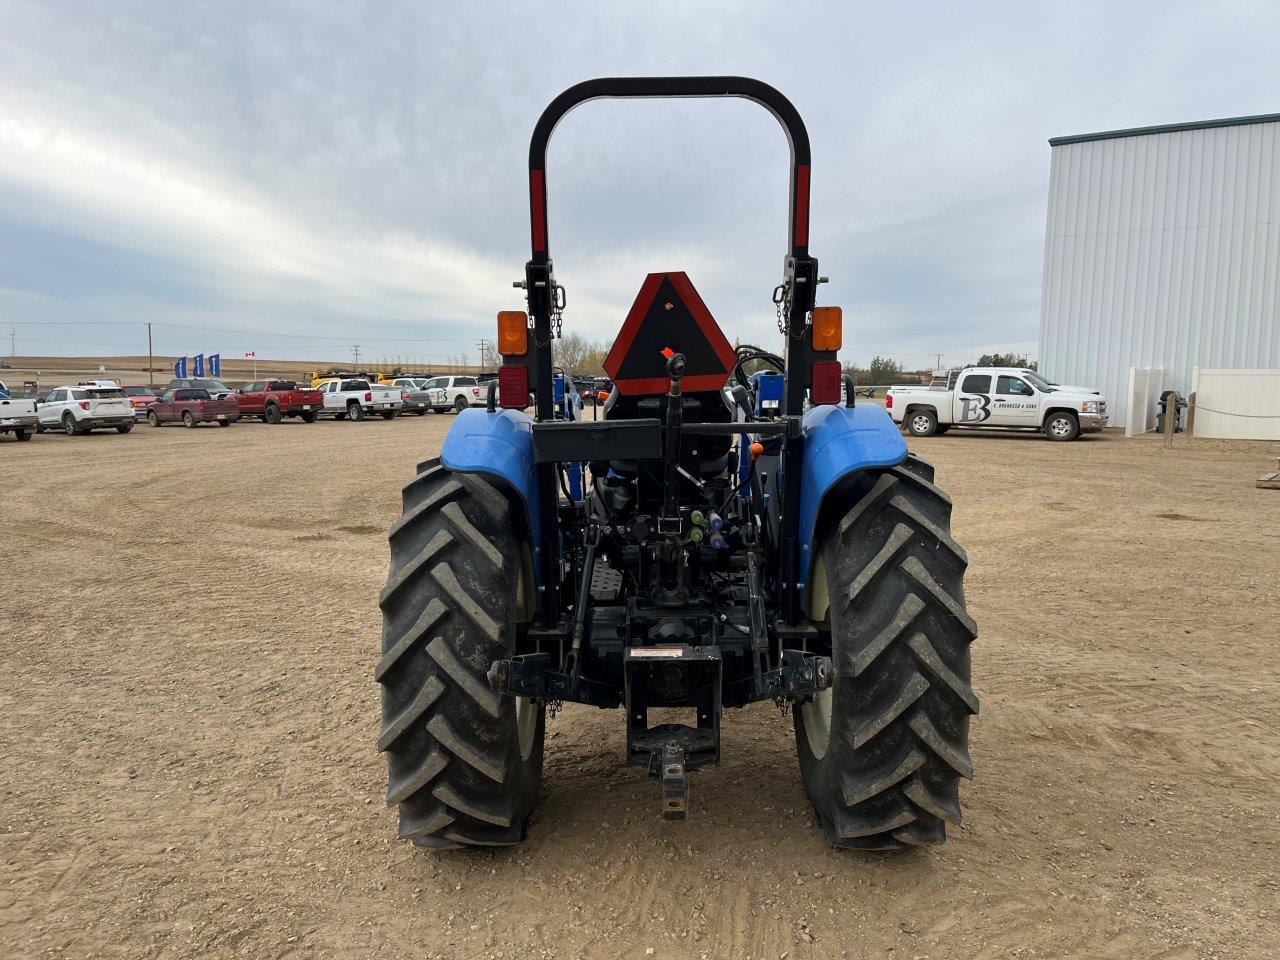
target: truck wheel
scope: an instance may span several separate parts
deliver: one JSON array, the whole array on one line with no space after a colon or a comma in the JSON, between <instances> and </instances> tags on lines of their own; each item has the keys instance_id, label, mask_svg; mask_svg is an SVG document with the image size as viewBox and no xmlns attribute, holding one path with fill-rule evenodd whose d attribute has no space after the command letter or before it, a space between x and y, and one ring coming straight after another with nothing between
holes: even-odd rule
<instances>
[{"instance_id":1,"label":"truck wheel","mask_svg":"<svg viewBox=\"0 0 1280 960\"><path fill-rule=\"evenodd\" d=\"M116 431L120 434L128 434L133 429L133 425L129 424L124 425L120 425L116 427Z\"/></svg>"},{"instance_id":2,"label":"truck wheel","mask_svg":"<svg viewBox=\"0 0 1280 960\"><path fill-rule=\"evenodd\" d=\"M493 661L513 654L517 612L525 607L532 566L512 559L531 555L514 527L507 501L490 483L478 477L451 473L432 460L404 490L402 518L390 529L391 562L388 580L379 601L383 614L382 656L374 673L382 688L382 724L378 747L388 755L388 805L399 804L399 836L430 847L509 845L523 841L540 785L543 756L544 714L542 702L496 695L487 683L486 670Z\"/></svg>"},{"instance_id":3,"label":"truck wheel","mask_svg":"<svg viewBox=\"0 0 1280 960\"><path fill-rule=\"evenodd\" d=\"M1052 440L1059 441L1070 441L1076 439L1079 434L1079 425L1075 416L1070 413L1060 411L1052 414L1046 419L1043 429L1045 436Z\"/></svg>"},{"instance_id":4,"label":"truck wheel","mask_svg":"<svg viewBox=\"0 0 1280 960\"><path fill-rule=\"evenodd\" d=\"M151 427L156 428L161 427L161 422L157 414L153 411L149 411L147 415L147 420Z\"/></svg>"},{"instance_id":5,"label":"truck wheel","mask_svg":"<svg viewBox=\"0 0 1280 960\"><path fill-rule=\"evenodd\" d=\"M425 408L419 408L414 411L418 416L424 416L427 411Z\"/></svg>"},{"instance_id":6,"label":"truck wheel","mask_svg":"<svg viewBox=\"0 0 1280 960\"><path fill-rule=\"evenodd\" d=\"M278 405L273 403L265 405L263 419L265 423L274 425L282 422L282 416Z\"/></svg>"},{"instance_id":7,"label":"truck wheel","mask_svg":"<svg viewBox=\"0 0 1280 960\"><path fill-rule=\"evenodd\" d=\"M182 421L185 427L190 428L195 428L197 425L193 414L188 410L182 412Z\"/></svg>"},{"instance_id":8,"label":"truck wheel","mask_svg":"<svg viewBox=\"0 0 1280 960\"><path fill-rule=\"evenodd\" d=\"M39 422L36 423L35 430L36 434L42 434L45 432L45 428L43 424Z\"/></svg>"},{"instance_id":9,"label":"truck wheel","mask_svg":"<svg viewBox=\"0 0 1280 960\"><path fill-rule=\"evenodd\" d=\"M346 412L348 418L353 421L359 421L364 418L365 412L362 406L356 402L352 402L348 404Z\"/></svg>"},{"instance_id":10,"label":"truck wheel","mask_svg":"<svg viewBox=\"0 0 1280 960\"><path fill-rule=\"evenodd\" d=\"M65 433L69 436L76 436L85 432L80 428L73 415L69 411L62 416L62 425Z\"/></svg>"},{"instance_id":11,"label":"truck wheel","mask_svg":"<svg viewBox=\"0 0 1280 960\"><path fill-rule=\"evenodd\" d=\"M384 420L390 420L394 419L397 414L396 410L390 410L386 411L382 411L381 415Z\"/></svg>"},{"instance_id":12,"label":"truck wheel","mask_svg":"<svg viewBox=\"0 0 1280 960\"><path fill-rule=\"evenodd\" d=\"M920 409L911 412L907 418L908 429L911 434L918 437L926 437L935 434L938 426L936 414L932 410Z\"/></svg>"},{"instance_id":13,"label":"truck wheel","mask_svg":"<svg viewBox=\"0 0 1280 960\"><path fill-rule=\"evenodd\" d=\"M458 414L467 409L468 409L469 405L465 398L460 396L455 401L452 408L454 413Z\"/></svg>"},{"instance_id":14,"label":"truck wheel","mask_svg":"<svg viewBox=\"0 0 1280 960\"><path fill-rule=\"evenodd\" d=\"M432 409L434 413L439 414L443 414L448 412L449 408L447 407L433 407Z\"/></svg>"},{"instance_id":15,"label":"truck wheel","mask_svg":"<svg viewBox=\"0 0 1280 960\"><path fill-rule=\"evenodd\" d=\"M231 426L233 421L227 420L216 421L219 427L227 427Z\"/></svg>"},{"instance_id":16,"label":"truck wheel","mask_svg":"<svg viewBox=\"0 0 1280 960\"><path fill-rule=\"evenodd\" d=\"M949 533L950 499L932 483L932 467L912 456L900 467L864 474L843 503L843 516L833 517L819 546L821 567L811 579L810 589L824 588L830 603L822 626L830 630L835 679L832 687L795 711L797 750L806 791L831 844L860 849L891 849L945 841L945 823L959 823L958 779L973 776L967 748L969 718L979 707L970 685L970 647L978 628L965 611L962 578L968 560Z\"/></svg>"},{"instance_id":17,"label":"truck wheel","mask_svg":"<svg viewBox=\"0 0 1280 960\"><path fill-rule=\"evenodd\" d=\"M305 411L300 414L300 416L303 422L308 423L314 423L317 419L317 411Z\"/></svg>"},{"instance_id":18,"label":"truck wheel","mask_svg":"<svg viewBox=\"0 0 1280 960\"><path fill-rule=\"evenodd\" d=\"M14 431L16 439L19 441L28 441L31 437L31 431L24 429L18 429Z\"/></svg>"}]
</instances>

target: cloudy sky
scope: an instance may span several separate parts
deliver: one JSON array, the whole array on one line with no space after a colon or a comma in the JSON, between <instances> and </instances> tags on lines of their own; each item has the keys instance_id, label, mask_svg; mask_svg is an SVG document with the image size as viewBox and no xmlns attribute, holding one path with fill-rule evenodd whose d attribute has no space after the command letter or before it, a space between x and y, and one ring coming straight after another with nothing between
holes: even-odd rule
<instances>
[{"instance_id":1,"label":"cloudy sky","mask_svg":"<svg viewBox=\"0 0 1280 960\"><path fill-rule=\"evenodd\" d=\"M367 358L475 356L475 339L492 336L494 311L522 306L511 287L529 254L525 183L528 137L540 109L563 88L594 75L749 74L778 86L802 111L814 146L811 248L832 280L821 299L845 307L845 358L864 362L877 351L916 367L963 360L990 348L1036 351L1050 135L1280 111L1280 6L1273 2L986 4L629 3L231 2L0 0L0 333L15 330L19 354L137 353L145 350L144 320L156 323L156 352L343 359L358 342ZM591 337L612 338L647 271L685 268L730 338L768 342L776 336L770 298L785 247L787 149L780 129L765 111L741 101L592 102L568 117L552 141L548 170L553 258L571 300L565 323Z\"/></svg>"}]
</instances>

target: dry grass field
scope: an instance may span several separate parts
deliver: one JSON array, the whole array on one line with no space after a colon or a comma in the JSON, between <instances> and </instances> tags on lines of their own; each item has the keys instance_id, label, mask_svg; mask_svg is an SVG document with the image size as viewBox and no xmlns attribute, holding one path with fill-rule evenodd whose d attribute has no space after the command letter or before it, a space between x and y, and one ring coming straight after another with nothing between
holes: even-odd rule
<instances>
[{"instance_id":1,"label":"dry grass field","mask_svg":"<svg viewBox=\"0 0 1280 960\"><path fill-rule=\"evenodd\" d=\"M0 677L0 955L7 957L156 957L711 958L1245 958L1280 956L1280 492L1254 489L1272 445L1096 438L1065 446L1030 437L960 435L912 442L956 500L955 535L969 549L968 603L982 630L972 656L982 712L973 725L976 778L963 793L966 820L946 846L893 857L830 850L812 823L794 757L791 726L769 703L725 716L724 764L693 775L688 823L661 822L657 786L624 765L621 717L572 705L549 725L544 793L525 847L437 854L395 841L394 814L384 808L374 668L380 625L376 599L388 561L384 536L415 463L437 451L450 417L375 422L153 430L0 442L3 667Z\"/></svg>"}]
</instances>

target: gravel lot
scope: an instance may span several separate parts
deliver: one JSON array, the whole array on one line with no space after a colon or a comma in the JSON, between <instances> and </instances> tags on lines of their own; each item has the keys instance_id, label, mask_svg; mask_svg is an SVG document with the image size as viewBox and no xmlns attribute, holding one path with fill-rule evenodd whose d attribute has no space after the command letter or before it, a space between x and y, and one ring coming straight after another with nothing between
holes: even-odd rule
<instances>
[{"instance_id":1,"label":"gravel lot","mask_svg":"<svg viewBox=\"0 0 1280 960\"><path fill-rule=\"evenodd\" d=\"M384 422L259 425L0 440L3 542L0 697L0 953L7 957L423 957L705 958L1274 957L1280 954L1280 492L1254 489L1274 445L1096 438L1065 446L1030 437L964 435L911 441L956 500L955 535L970 550L969 604L983 632L972 653L982 712L974 724L975 781L963 792L966 821L946 847L896 857L829 850L812 822L796 766L790 725L770 703L725 716L724 764L692 777L690 821L674 826L658 819L658 787L624 765L621 716L572 705L550 724L543 800L523 849L438 854L395 841L394 814L383 807L384 767L376 751L378 596L388 556L384 537L416 461L436 453L450 416Z\"/></svg>"}]
</instances>

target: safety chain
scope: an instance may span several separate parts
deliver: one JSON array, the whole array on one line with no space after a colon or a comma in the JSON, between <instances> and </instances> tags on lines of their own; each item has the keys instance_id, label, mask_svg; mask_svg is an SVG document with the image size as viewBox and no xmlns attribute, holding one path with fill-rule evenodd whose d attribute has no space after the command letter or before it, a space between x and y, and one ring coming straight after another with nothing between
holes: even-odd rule
<instances>
[{"instance_id":1,"label":"safety chain","mask_svg":"<svg viewBox=\"0 0 1280 960\"><path fill-rule=\"evenodd\" d=\"M563 311L567 304L567 295L563 285L555 284L552 289L550 318L553 338L559 339L562 335Z\"/></svg>"},{"instance_id":2,"label":"safety chain","mask_svg":"<svg viewBox=\"0 0 1280 960\"><path fill-rule=\"evenodd\" d=\"M792 300L792 289L790 284L784 281L776 286L773 291L772 300L776 307L778 332L782 335L786 335Z\"/></svg>"}]
</instances>

